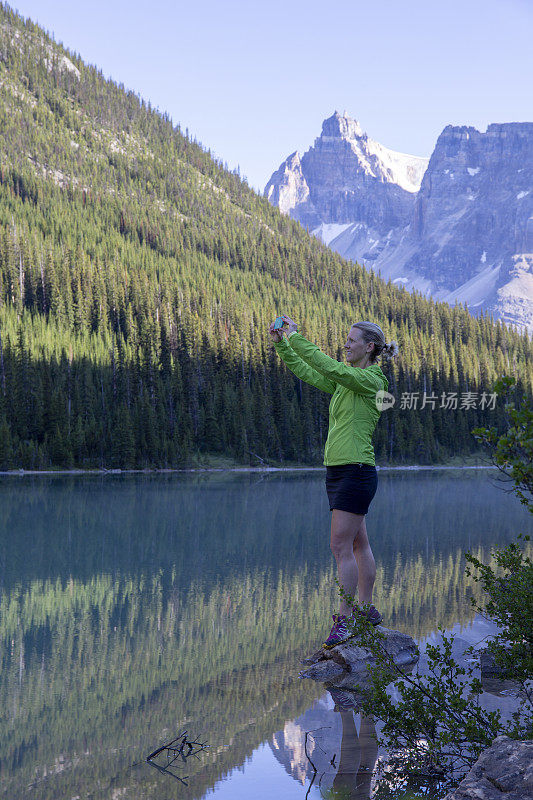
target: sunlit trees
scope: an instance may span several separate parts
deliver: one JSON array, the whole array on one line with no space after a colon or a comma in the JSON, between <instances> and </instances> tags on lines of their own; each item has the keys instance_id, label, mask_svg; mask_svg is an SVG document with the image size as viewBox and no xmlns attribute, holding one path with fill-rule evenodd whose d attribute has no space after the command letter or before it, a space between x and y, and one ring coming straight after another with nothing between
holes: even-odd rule
<instances>
[{"instance_id":1,"label":"sunlit trees","mask_svg":"<svg viewBox=\"0 0 533 800\"><path fill-rule=\"evenodd\" d=\"M297 319L304 334L331 355L340 357L346 332L357 319L373 319L401 345L398 362L385 369L397 401L381 420L375 435L376 460L410 463L477 450L470 424L501 423L499 410L472 412L467 424L464 410L434 409L420 433L421 413L398 407L402 392L442 392L483 391L508 363L517 379L516 393L532 393L531 344L526 337L486 319L474 320L462 306L451 308L384 283L372 273L334 254L258 195L158 112L65 50L80 74L45 64L46 46L61 48L2 5L0 112L2 151L0 165L0 419L7 428L1 466L180 466L195 454L220 453L245 463L322 462L329 397L298 381L276 358L267 332L270 321L283 310ZM9 25L18 27L22 36L12 41Z\"/></svg>"}]
</instances>

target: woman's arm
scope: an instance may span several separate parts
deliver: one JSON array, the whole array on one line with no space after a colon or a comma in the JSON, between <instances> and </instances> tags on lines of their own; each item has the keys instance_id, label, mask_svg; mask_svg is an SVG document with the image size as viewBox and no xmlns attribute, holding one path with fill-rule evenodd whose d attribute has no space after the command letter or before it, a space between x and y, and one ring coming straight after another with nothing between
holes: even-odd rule
<instances>
[{"instance_id":1,"label":"woman's arm","mask_svg":"<svg viewBox=\"0 0 533 800\"><path fill-rule=\"evenodd\" d=\"M274 342L274 347L282 359L293 373L298 377L314 387L332 394L335 392L336 386L335 382L325 377L309 365L296 354L291 345L284 336L280 342Z\"/></svg>"},{"instance_id":2,"label":"woman's arm","mask_svg":"<svg viewBox=\"0 0 533 800\"><path fill-rule=\"evenodd\" d=\"M317 346L306 339L298 332L291 332L290 337L290 346L301 359L332 383L338 383L355 392L372 398L377 391L383 388L383 382L365 368L353 367L342 363L321 352Z\"/></svg>"}]
</instances>

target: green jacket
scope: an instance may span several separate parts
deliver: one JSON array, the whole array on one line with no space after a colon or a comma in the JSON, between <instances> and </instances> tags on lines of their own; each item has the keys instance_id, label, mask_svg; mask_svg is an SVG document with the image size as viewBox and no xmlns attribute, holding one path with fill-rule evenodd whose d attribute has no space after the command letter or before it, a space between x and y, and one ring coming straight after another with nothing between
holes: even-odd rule
<instances>
[{"instance_id":1,"label":"green jacket","mask_svg":"<svg viewBox=\"0 0 533 800\"><path fill-rule=\"evenodd\" d=\"M323 463L327 465L337 465L353 463L367 463L375 466L375 457L372 441L372 436L381 412L376 405L375 396L378 390L388 390L388 381L378 364L362 368L339 362L323 353L301 334L296 332L278 343L274 342L274 346L280 356L295 375L311 385L333 395L329 408L329 428Z\"/></svg>"}]
</instances>

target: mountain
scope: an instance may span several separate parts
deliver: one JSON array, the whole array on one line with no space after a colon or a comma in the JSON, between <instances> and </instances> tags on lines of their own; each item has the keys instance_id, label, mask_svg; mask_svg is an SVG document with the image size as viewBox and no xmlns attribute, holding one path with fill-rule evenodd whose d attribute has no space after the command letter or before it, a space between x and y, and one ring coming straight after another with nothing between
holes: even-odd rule
<instances>
[{"instance_id":1,"label":"mountain","mask_svg":"<svg viewBox=\"0 0 533 800\"><path fill-rule=\"evenodd\" d=\"M355 220L367 227L377 226L377 230L385 232L404 223L408 219L427 164L427 160L389 150L371 139L361 129L358 122L336 112L332 117L324 121L321 135L301 159L298 153L293 153L272 176L265 189L264 195L284 213L288 213L304 225L316 230L319 226L323 239L337 232L335 226L347 227Z\"/></svg>"},{"instance_id":2,"label":"mountain","mask_svg":"<svg viewBox=\"0 0 533 800\"><path fill-rule=\"evenodd\" d=\"M410 294L336 254L227 169L169 118L46 35L40 27L0 3L0 469L171 467L200 464L322 464L330 397L297 379L276 356L268 331L271 321L283 311L294 317L307 337L339 360L347 332L356 319L374 319L401 347L397 361L386 367L390 389L399 400L377 427L373 441L377 462L431 463L480 450L470 431L473 427L505 424L503 404L448 407L441 393L490 392L493 380L504 371L517 376L516 399L533 388L531 345L527 337L486 317L475 320L464 309ZM382 173L408 184L415 179L414 166L391 155ZM402 392L438 392L440 404L417 409L401 407ZM392 184L400 210L410 192ZM373 167L373 145L367 145L368 168Z\"/></svg>"},{"instance_id":3,"label":"mountain","mask_svg":"<svg viewBox=\"0 0 533 800\"><path fill-rule=\"evenodd\" d=\"M380 273L383 278L451 304L460 301L476 314L481 310L533 333L533 123L491 124L483 134L471 127L447 126L441 133L429 160L390 151L369 138L357 121L336 113L323 123L321 135L302 157L294 152L272 176L263 193L270 201L310 230L335 251Z\"/></svg>"}]
</instances>

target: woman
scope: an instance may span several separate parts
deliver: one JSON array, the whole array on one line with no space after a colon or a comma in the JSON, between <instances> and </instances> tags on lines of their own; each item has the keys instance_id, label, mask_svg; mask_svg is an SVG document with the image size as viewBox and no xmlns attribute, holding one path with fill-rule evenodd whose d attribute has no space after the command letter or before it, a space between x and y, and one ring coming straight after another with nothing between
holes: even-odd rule
<instances>
[{"instance_id":1,"label":"woman","mask_svg":"<svg viewBox=\"0 0 533 800\"><path fill-rule=\"evenodd\" d=\"M381 412L381 404L376 402L376 392L388 390L388 381L375 359L379 356L391 357L399 353L396 341L387 344L382 330L377 324L366 321L355 323L349 331L345 347L347 364L341 363L323 353L297 330L297 324L285 314L281 316L288 328L274 330L274 322L268 327L277 352L294 374L306 382L333 395L329 408L329 428L323 462L327 467L326 486L332 518L331 523L331 549L337 563L339 582L346 594L355 597L357 588L360 603L364 605L364 610L355 605L352 609L342 597L338 616L333 613L333 627L323 646L329 649L349 637L349 615L361 614L375 626L384 619L372 603L372 593L376 571L375 562L366 531L365 516L377 489L378 480L371 438Z\"/></svg>"}]
</instances>

